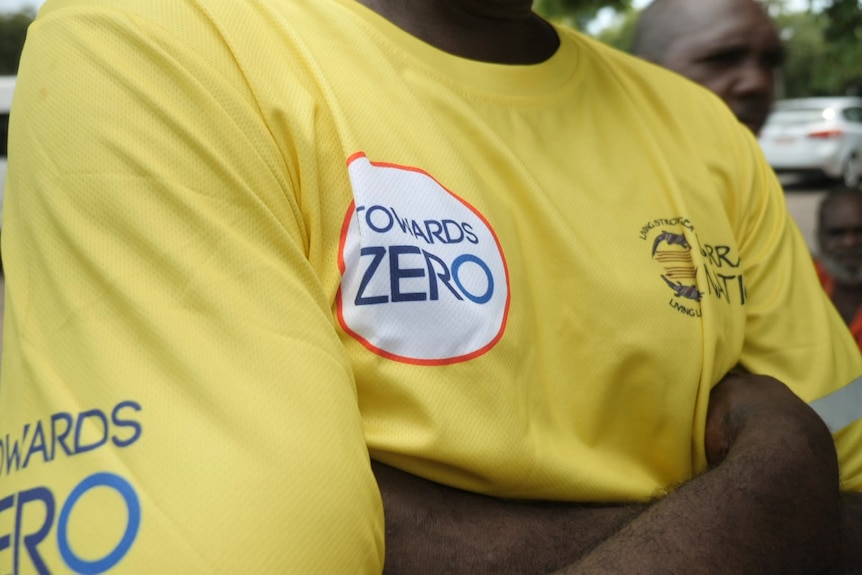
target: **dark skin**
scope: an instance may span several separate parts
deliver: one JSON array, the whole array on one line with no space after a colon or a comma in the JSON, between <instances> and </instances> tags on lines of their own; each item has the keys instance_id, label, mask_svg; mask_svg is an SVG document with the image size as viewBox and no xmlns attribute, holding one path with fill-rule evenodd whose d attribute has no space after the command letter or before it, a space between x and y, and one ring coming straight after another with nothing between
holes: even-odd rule
<instances>
[{"instance_id":1,"label":"dark skin","mask_svg":"<svg viewBox=\"0 0 862 575\"><path fill-rule=\"evenodd\" d=\"M830 258L850 272L862 269L862 195L856 190L848 190L834 195L821 209L818 231L818 243L823 258ZM845 278L836 273L832 297L833 302L846 323L851 323L862 305L862 278L857 279Z\"/></svg>"},{"instance_id":2,"label":"dark skin","mask_svg":"<svg viewBox=\"0 0 862 575\"><path fill-rule=\"evenodd\" d=\"M382 491L386 519L386 573L418 575L444 573L496 574L665 573L803 574L822 573L862 573L862 496L839 494L837 462L832 439L819 417L779 381L763 376L731 374L716 386L711 397L706 438L711 468L659 501L639 504L599 505L501 500L441 486L374 462L373 467Z\"/></svg>"},{"instance_id":3,"label":"dark skin","mask_svg":"<svg viewBox=\"0 0 862 575\"><path fill-rule=\"evenodd\" d=\"M546 60L551 57L559 45L559 39L551 26L532 11L532 1L492 0L438 0L418 2L391 0L357 0L412 35L448 53L473 60L505 64L535 64Z\"/></svg>"},{"instance_id":4,"label":"dark skin","mask_svg":"<svg viewBox=\"0 0 862 575\"><path fill-rule=\"evenodd\" d=\"M739 119L756 134L761 130L774 100L775 71L783 62L785 54L775 26L763 8L753 0L655 0L640 19L639 26L640 43L636 46L636 54L678 73L706 87L724 100Z\"/></svg>"},{"instance_id":5,"label":"dark skin","mask_svg":"<svg viewBox=\"0 0 862 575\"><path fill-rule=\"evenodd\" d=\"M706 447L711 468L656 502L607 504L513 501L484 496L433 483L375 461L371 463L382 494L386 521L386 573L415 575L447 573L484 574L577 573L708 573L761 574L862 573L862 497L839 494L838 467L832 437L818 416L781 383L768 377L737 374L726 377L713 391L708 415ZM357 0L413 35L442 50L461 57L504 64L524 64L544 61L554 53L559 41L551 29L531 11L530 0Z\"/></svg>"}]
</instances>

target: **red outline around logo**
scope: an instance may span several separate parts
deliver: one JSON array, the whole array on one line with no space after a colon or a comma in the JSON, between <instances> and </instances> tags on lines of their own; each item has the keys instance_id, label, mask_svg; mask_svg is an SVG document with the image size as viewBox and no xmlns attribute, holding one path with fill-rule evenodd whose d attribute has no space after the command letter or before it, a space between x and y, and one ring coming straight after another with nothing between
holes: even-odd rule
<instances>
[{"instance_id":1,"label":"red outline around logo","mask_svg":"<svg viewBox=\"0 0 862 575\"><path fill-rule=\"evenodd\" d=\"M419 173L428 177L438 184L445 191L471 211L482 221L490 232L497 246L505 273L507 296L500 328L496 336L487 344L481 348L468 354L444 359L425 360L402 356L387 351L379 348L351 329L347 324L343 315L343 306L342 289L340 284L336 294L337 316L342 329L370 351L382 357L403 363L424 366L437 366L455 364L470 360L482 355L494 347L502 337L507 327L508 316L511 300L511 287L508 266L504 252L495 231L485 217L469 203L444 186L429 173L419 168L384 162L376 162L368 160L371 165L377 167L392 168ZM348 230L355 208L355 201L351 201L343 220L339 243L338 262L339 271L342 277L345 271L344 252ZM364 152L357 152L350 156L346 163L347 167L358 158L368 158Z\"/></svg>"}]
</instances>

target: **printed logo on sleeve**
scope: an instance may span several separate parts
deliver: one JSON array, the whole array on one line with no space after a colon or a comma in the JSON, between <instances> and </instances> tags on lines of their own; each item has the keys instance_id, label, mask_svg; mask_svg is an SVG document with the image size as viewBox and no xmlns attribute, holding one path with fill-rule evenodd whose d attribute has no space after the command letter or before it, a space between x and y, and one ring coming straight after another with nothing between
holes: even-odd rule
<instances>
[{"instance_id":1,"label":"printed logo on sleeve","mask_svg":"<svg viewBox=\"0 0 862 575\"><path fill-rule=\"evenodd\" d=\"M0 490L0 518L11 524L11 531L0 529L0 573L32 573L31 567L39 574L70 572L85 574L107 572L120 563L129 552L137 539L142 520L141 502L137 491L130 481L112 472L100 471L82 478L70 492L59 491L50 485L31 486L12 494ZM0 486L4 477L24 472L31 467L51 464L98 450L130 448L140 440L144 427L138 416L143 407L135 401L124 401L117 404L109 411L94 409L76 413L58 412L42 420L26 423L15 432L0 433ZM108 540L88 541L89 545L83 552L78 547L81 541L81 532L90 532L93 515L109 522L100 526L100 533L112 533ZM45 550L54 545L67 569L59 570L57 565L50 565ZM105 513L105 508L114 510L116 506L116 513Z\"/></svg>"},{"instance_id":2,"label":"printed logo on sleeve","mask_svg":"<svg viewBox=\"0 0 862 575\"><path fill-rule=\"evenodd\" d=\"M508 271L500 244L490 224L477 210L448 190L427 173L416 168L373 162L360 152L348 159L348 169L354 197L343 224L339 261L342 278L337 300L339 320L344 330L374 353L393 360L420 365L444 365L469 360L491 350L505 330L510 299Z\"/></svg>"}]
</instances>

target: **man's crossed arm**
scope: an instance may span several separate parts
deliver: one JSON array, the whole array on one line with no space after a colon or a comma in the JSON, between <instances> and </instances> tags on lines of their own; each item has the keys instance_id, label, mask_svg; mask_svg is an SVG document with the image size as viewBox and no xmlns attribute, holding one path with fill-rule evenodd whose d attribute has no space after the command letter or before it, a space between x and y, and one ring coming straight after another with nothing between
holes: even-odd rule
<instances>
[{"instance_id":1,"label":"man's crossed arm","mask_svg":"<svg viewBox=\"0 0 862 575\"><path fill-rule=\"evenodd\" d=\"M712 392L706 430L706 451L712 468L661 499L650 503L609 506L501 500L446 487L373 462L373 468L381 489L386 517L386 573L420 575L426 573L505 574L556 573L563 575L586 573L628 573L839 574L862 573L862 494L839 494L837 458L830 433L817 415L784 385L769 377L736 374L727 376Z\"/></svg>"}]
</instances>

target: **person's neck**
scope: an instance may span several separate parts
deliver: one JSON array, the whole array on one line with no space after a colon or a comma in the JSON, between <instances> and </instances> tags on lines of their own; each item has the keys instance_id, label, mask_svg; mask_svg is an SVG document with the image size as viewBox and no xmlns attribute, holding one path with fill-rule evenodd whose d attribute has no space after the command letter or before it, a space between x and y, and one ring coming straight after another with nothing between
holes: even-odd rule
<instances>
[{"instance_id":1,"label":"person's neck","mask_svg":"<svg viewBox=\"0 0 862 575\"><path fill-rule=\"evenodd\" d=\"M473 60L506 64L535 64L546 60L552 56L560 43L554 28L531 11L532 0L356 0L410 34L439 49L454 55Z\"/></svg>"}]
</instances>

